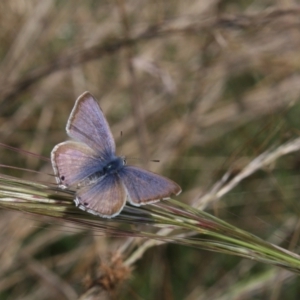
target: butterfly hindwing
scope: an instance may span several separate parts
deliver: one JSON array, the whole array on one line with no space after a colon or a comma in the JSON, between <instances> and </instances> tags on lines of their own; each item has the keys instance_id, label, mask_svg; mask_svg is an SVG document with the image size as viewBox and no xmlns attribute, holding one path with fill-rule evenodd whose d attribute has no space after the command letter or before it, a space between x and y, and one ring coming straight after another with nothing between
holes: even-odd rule
<instances>
[{"instance_id":1,"label":"butterfly hindwing","mask_svg":"<svg viewBox=\"0 0 300 300\"><path fill-rule=\"evenodd\" d=\"M74 185L96 172L97 172L103 163L96 155L95 151L89 147L81 143L76 142L72 141L66 141L55 146L51 153L51 159L55 175L58 182L61 188L66 188Z\"/></svg>"},{"instance_id":2,"label":"butterfly hindwing","mask_svg":"<svg viewBox=\"0 0 300 300\"><path fill-rule=\"evenodd\" d=\"M67 125L66 130L69 136L78 141L86 144L98 153L98 155L104 159L111 155L115 153L115 143L111 132L109 126L101 109L99 105L93 96L89 92L85 92L77 99L74 107L70 115Z\"/></svg>"},{"instance_id":3,"label":"butterfly hindwing","mask_svg":"<svg viewBox=\"0 0 300 300\"><path fill-rule=\"evenodd\" d=\"M123 208L125 204L126 200L126 192L125 188L120 179L116 173L114 174L106 175L101 178L97 182L92 184L93 185L82 187L76 194L75 204L81 209L93 214L98 215L104 217L110 218L118 215Z\"/></svg>"},{"instance_id":4,"label":"butterfly hindwing","mask_svg":"<svg viewBox=\"0 0 300 300\"><path fill-rule=\"evenodd\" d=\"M172 194L177 195L181 192L181 187L171 180L159 175L134 166L125 166L119 171L119 175L126 188L128 195L128 199L130 203L137 206L145 204L152 203L159 201L159 200L169 198Z\"/></svg>"}]
</instances>

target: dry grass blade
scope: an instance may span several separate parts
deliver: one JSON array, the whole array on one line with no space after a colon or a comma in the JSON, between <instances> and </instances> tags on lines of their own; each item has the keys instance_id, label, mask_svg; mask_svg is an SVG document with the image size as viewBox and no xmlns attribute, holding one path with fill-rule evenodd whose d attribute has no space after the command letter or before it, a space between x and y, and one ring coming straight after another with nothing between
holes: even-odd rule
<instances>
[{"instance_id":1,"label":"dry grass blade","mask_svg":"<svg viewBox=\"0 0 300 300\"><path fill-rule=\"evenodd\" d=\"M0 204L4 208L8 208L69 221L82 226L99 230L102 234L116 236L131 236L148 238L186 245L228 254L236 255L289 269L300 274L300 257L293 253L268 243L209 214L173 200L166 201L156 204L139 207L126 206L121 214L115 218L106 220L78 210L73 203L74 193L70 191L60 191L50 187L32 182L1 176ZM152 231L156 228L172 228L172 231L166 231L164 236L161 231ZM141 230L133 224L144 224L145 228ZM206 236L207 240L201 237ZM195 237L200 234L199 238Z\"/></svg>"},{"instance_id":2,"label":"dry grass blade","mask_svg":"<svg viewBox=\"0 0 300 300\"><path fill-rule=\"evenodd\" d=\"M241 181L250 176L259 170L263 170L272 167L277 160L283 156L300 150L300 137L284 144L280 146L274 150L270 150L263 153L257 157L246 166L237 174L232 178L232 174L231 170L224 174L220 181L217 182L211 190L210 192L200 198L194 206L202 210L212 203L218 200L231 190L238 185Z\"/></svg>"}]
</instances>

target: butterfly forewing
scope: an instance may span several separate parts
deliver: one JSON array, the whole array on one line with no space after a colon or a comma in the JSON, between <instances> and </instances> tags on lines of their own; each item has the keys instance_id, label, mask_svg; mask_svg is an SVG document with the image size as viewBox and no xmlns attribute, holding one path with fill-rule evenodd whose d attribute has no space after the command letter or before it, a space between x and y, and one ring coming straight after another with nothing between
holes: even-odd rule
<instances>
[{"instance_id":1,"label":"butterfly forewing","mask_svg":"<svg viewBox=\"0 0 300 300\"><path fill-rule=\"evenodd\" d=\"M97 215L104 217L110 218L118 215L124 206L126 201L126 192L125 188L117 174L112 174L103 177L99 181L92 185L84 187L77 192L77 196L75 202L77 206L81 209L91 213Z\"/></svg>"},{"instance_id":2,"label":"butterfly forewing","mask_svg":"<svg viewBox=\"0 0 300 300\"><path fill-rule=\"evenodd\" d=\"M126 166L119 171L119 175L126 188L128 195L128 199L131 204L138 206L144 204L153 203L163 199L169 198L172 194L177 195L181 192L181 187L174 182L162 176L156 174L137 167L131 166Z\"/></svg>"},{"instance_id":3,"label":"butterfly forewing","mask_svg":"<svg viewBox=\"0 0 300 300\"><path fill-rule=\"evenodd\" d=\"M96 157L96 152L84 144L72 141L66 141L55 146L51 153L51 159L56 178L61 188L66 188L74 185L78 183L84 179L98 171L101 167L102 163L100 159Z\"/></svg>"},{"instance_id":4,"label":"butterfly forewing","mask_svg":"<svg viewBox=\"0 0 300 300\"><path fill-rule=\"evenodd\" d=\"M88 92L84 92L77 100L69 118L67 125L66 130L70 137L71 137L78 141L86 144L98 153L98 155L104 159L106 159L115 153L115 143L111 132L108 124L99 105L92 95Z\"/></svg>"}]
</instances>

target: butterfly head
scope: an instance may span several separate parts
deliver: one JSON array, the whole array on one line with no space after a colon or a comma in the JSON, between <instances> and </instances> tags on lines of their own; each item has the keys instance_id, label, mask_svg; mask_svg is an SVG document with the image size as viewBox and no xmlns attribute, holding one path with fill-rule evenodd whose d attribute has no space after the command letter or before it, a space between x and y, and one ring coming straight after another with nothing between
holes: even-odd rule
<instances>
[{"instance_id":1,"label":"butterfly head","mask_svg":"<svg viewBox=\"0 0 300 300\"><path fill-rule=\"evenodd\" d=\"M118 172L126 163L126 161L124 157L116 157L108 163L103 167L103 173L107 175L110 174Z\"/></svg>"}]
</instances>

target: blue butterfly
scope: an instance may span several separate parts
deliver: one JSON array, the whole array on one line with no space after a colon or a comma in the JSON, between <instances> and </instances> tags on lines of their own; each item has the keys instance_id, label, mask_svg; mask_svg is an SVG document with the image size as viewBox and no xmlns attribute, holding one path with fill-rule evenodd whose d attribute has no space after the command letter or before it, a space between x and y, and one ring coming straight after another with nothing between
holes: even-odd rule
<instances>
[{"instance_id":1,"label":"blue butterfly","mask_svg":"<svg viewBox=\"0 0 300 300\"><path fill-rule=\"evenodd\" d=\"M127 200L131 204L135 206L158 202L159 200L168 198L173 194L178 195L181 191L181 187L171 180L156 174L134 166L126 165L125 157L120 157L115 154L116 148L114 140L108 124L100 107L95 99L89 92L84 92L77 100L68 120L66 128L67 134L76 141L66 141L55 146L51 153L51 160L55 175L60 188L65 189L76 189L76 194L75 203L79 208L92 214L107 218L111 218L118 215L123 208Z\"/></svg>"}]
</instances>

